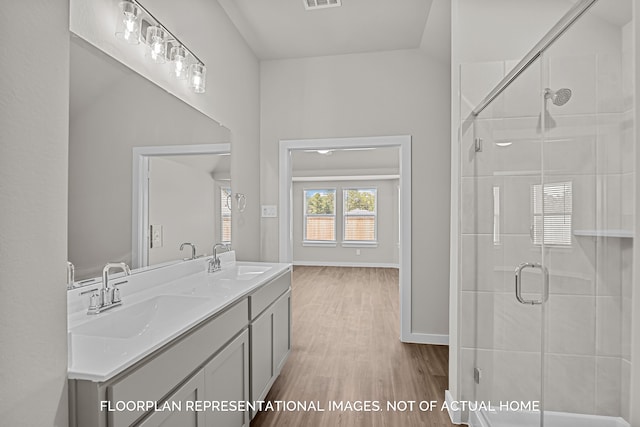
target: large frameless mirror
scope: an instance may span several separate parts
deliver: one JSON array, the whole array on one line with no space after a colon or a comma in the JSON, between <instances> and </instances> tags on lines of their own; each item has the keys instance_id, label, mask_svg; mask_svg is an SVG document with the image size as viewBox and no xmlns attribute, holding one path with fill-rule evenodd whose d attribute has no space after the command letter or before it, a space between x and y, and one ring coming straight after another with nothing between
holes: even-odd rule
<instances>
[{"instance_id":1,"label":"large frameless mirror","mask_svg":"<svg viewBox=\"0 0 640 427\"><path fill-rule=\"evenodd\" d=\"M225 208L231 190L229 144L231 137L229 130L81 39L72 35L70 53L69 193L68 258L75 267L75 282L99 276L106 262L123 261L135 268L161 265L193 257L192 248L181 243L191 243L196 247L195 256L207 254L214 242L231 240L230 211ZM136 151L146 153L147 175L146 194L134 194L141 177L135 176ZM141 211L145 214L148 228L139 229ZM155 152L151 147L173 147L167 152ZM208 147L205 153L194 152L193 146ZM140 251L140 245L146 245L145 251ZM185 146L184 152L174 149ZM137 253L146 253L145 259Z\"/></svg>"}]
</instances>

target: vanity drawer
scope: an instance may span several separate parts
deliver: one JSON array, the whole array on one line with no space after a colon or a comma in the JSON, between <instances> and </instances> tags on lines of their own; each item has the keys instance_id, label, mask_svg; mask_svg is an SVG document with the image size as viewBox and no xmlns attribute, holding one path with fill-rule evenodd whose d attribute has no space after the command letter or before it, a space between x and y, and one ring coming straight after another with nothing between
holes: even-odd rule
<instances>
[{"instance_id":1,"label":"vanity drawer","mask_svg":"<svg viewBox=\"0 0 640 427\"><path fill-rule=\"evenodd\" d=\"M287 272L276 278L259 288L259 289L249 296L250 319L254 319L291 287L291 272L287 270Z\"/></svg>"},{"instance_id":2,"label":"vanity drawer","mask_svg":"<svg viewBox=\"0 0 640 427\"><path fill-rule=\"evenodd\" d=\"M246 298L220 315L209 321L187 336L181 339L159 354L143 360L143 365L107 387L107 399L113 403L120 401L126 402L131 401L160 401L185 379L189 376L238 333L247 326L248 301ZM146 412L142 411L117 411L108 413L108 425L112 427L129 426Z\"/></svg>"}]
</instances>

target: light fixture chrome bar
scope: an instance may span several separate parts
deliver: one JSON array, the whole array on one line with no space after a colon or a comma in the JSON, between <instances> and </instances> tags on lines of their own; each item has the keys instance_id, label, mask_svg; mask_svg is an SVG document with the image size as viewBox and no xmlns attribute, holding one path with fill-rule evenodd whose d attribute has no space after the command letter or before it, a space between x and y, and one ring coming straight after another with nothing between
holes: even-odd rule
<instances>
[{"instance_id":1,"label":"light fixture chrome bar","mask_svg":"<svg viewBox=\"0 0 640 427\"><path fill-rule=\"evenodd\" d=\"M477 116L496 98L545 51L566 31L598 0L581 0L572 7L545 35L523 58L495 87L472 111L472 116Z\"/></svg>"},{"instance_id":2,"label":"light fixture chrome bar","mask_svg":"<svg viewBox=\"0 0 640 427\"><path fill-rule=\"evenodd\" d=\"M129 0L143 10L146 15L152 20L153 20L155 25L160 26L165 32L169 34L172 40L176 42L181 46L184 47L187 52L200 64L204 66L205 64L183 43L170 31L137 0Z\"/></svg>"}]
</instances>

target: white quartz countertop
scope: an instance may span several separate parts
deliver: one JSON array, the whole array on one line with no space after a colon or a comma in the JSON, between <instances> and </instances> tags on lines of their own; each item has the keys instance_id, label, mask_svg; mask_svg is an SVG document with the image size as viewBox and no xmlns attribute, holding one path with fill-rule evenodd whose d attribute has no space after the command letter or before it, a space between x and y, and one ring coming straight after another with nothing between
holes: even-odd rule
<instances>
[{"instance_id":1,"label":"white quartz countertop","mask_svg":"<svg viewBox=\"0 0 640 427\"><path fill-rule=\"evenodd\" d=\"M87 315L84 307L71 312L68 319L69 349L68 378L101 382L106 381L123 371L202 322L226 309L274 278L291 269L291 264L281 263L227 262L219 272L207 273L204 260L192 265L200 268L162 284L154 286L148 282L158 277L158 271L148 279L142 274L129 277L129 283L120 286L123 305L96 315ZM69 296L71 306L78 307L77 300L80 292Z\"/></svg>"}]
</instances>

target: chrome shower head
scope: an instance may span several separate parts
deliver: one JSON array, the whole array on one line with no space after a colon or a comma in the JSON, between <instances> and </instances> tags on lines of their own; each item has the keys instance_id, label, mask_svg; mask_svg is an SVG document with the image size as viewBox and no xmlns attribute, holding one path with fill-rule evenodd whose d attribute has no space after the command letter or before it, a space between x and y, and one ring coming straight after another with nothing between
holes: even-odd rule
<instances>
[{"instance_id":1,"label":"chrome shower head","mask_svg":"<svg viewBox=\"0 0 640 427\"><path fill-rule=\"evenodd\" d=\"M572 95L572 91L567 88L562 88L556 91L549 88L545 88L545 99L551 99L552 103L557 106L562 106L566 104L570 100Z\"/></svg>"}]
</instances>

